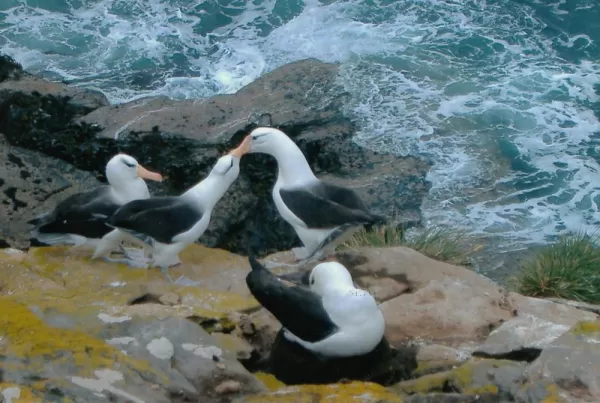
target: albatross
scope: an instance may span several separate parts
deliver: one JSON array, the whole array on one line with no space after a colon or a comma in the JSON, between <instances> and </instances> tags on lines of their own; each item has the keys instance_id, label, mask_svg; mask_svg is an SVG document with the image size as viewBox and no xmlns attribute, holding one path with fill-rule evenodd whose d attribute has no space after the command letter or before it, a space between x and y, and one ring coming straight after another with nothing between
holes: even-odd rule
<instances>
[{"instance_id":1,"label":"albatross","mask_svg":"<svg viewBox=\"0 0 600 403\"><path fill-rule=\"evenodd\" d=\"M182 277L174 282L169 275L168 268L182 263L177 255L187 246L195 242L206 230L210 221L212 210L239 175L239 165L241 157L249 151L249 139L245 139L239 147L230 151L227 155L220 157L206 178L179 196L152 197L147 199L133 201L122 206L106 221L108 225L118 230L129 234L152 246L152 257L148 265L159 267L168 280L173 283L193 285L198 284Z\"/></svg>"},{"instance_id":2,"label":"albatross","mask_svg":"<svg viewBox=\"0 0 600 403\"><path fill-rule=\"evenodd\" d=\"M298 344L322 358L356 356L370 353L381 341L384 336L385 320L373 296L366 291L355 288L350 274L344 266L337 262L326 262L316 265L312 270L278 276L274 275L256 260L253 255L248 255L251 271L246 278L247 286L252 294L262 306L273 314L284 328L283 336L288 340ZM297 283L288 287L281 279Z\"/></svg>"},{"instance_id":3,"label":"albatross","mask_svg":"<svg viewBox=\"0 0 600 403\"><path fill-rule=\"evenodd\" d=\"M270 127L260 127L253 130L247 137L251 139L250 153L265 153L275 158L278 165L278 176L272 191L272 197L281 217L291 225L304 245L304 248L293 248L297 263L293 265L279 263L284 266L299 266L313 260L326 257L338 245L346 241L363 226L384 223L387 218L371 213L354 190L320 180L314 174L301 150L283 131Z\"/></svg>"},{"instance_id":4,"label":"albatross","mask_svg":"<svg viewBox=\"0 0 600 403\"><path fill-rule=\"evenodd\" d=\"M95 255L102 255L110 261L114 261L107 256L116 246L120 246L123 253L128 255L127 251L119 241L127 239L118 239L110 235L113 230L105 224L106 218L115 212L119 207L132 200L150 198L149 191L144 179L162 182L161 174L147 170L133 157L123 153L119 153L111 158L106 165L105 172L108 184L85 192L74 194L58 203L53 210L46 212L27 222L33 226L32 237L47 245L73 245L77 247L90 247L95 249Z\"/></svg>"}]
</instances>

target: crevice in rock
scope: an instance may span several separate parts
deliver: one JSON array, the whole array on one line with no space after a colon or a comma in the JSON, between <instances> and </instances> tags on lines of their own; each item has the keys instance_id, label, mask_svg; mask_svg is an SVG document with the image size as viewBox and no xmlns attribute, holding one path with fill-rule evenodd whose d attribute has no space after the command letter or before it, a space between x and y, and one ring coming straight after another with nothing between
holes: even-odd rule
<instances>
[{"instance_id":1,"label":"crevice in rock","mask_svg":"<svg viewBox=\"0 0 600 403\"><path fill-rule=\"evenodd\" d=\"M537 359L540 355L543 349L533 348L528 347L520 349L511 351L507 353L491 354L480 351L476 351L472 353L472 356L477 357L499 359L504 359L514 361L526 362L530 363Z\"/></svg>"},{"instance_id":2,"label":"crevice in rock","mask_svg":"<svg viewBox=\"0 0 600 403\"><path fill-rule=\"evenodd\" d=\"M129 302L129 305L145 304L148 303L162 304L158 295L150 293L147 293L133 299Z\"/></svg>"}]
</instances>

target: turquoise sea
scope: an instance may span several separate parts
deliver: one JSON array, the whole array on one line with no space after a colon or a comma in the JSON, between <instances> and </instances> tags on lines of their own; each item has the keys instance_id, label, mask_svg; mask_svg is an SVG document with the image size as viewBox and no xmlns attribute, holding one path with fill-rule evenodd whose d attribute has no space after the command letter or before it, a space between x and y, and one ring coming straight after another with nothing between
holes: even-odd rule
<instances>
[{"instance_id":1,"label":"turquoise sea","mask_svg":"<svg viewBox=\"0 0 600 403\"><path fill-rule=\"evenodd\" d=\"M12 56L30 71L78 85L102 90L113 103L150 95L166 95L176 98L203 98L219 93L232 93L268 71L289 62L309 57L342 64L342 79L352 98L346 113L361 126L356 142L376 150L424 156L436 162L428 177L434 186L422 207L426 222L465 229L475 236L491 237L499 253L522 249L551 240L563 231L594 230L600 223L600 2L596 0L305 0L0 0L0 50ZM484 271L494 271L494 265L488 265Z\"/></svg>"}]
</instances>

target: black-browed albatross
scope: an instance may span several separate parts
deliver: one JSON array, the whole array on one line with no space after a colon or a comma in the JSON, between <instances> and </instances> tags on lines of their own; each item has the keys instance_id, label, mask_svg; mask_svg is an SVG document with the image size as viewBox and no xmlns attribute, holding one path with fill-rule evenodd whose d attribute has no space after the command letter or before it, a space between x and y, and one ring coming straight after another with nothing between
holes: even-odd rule
<instances>
[{"instance_id":1,"label":"black-browed albatross","mask_svg":"<svg viewBox=\"0 0 600 403\"><path fill-rule=\"evenodd\" d=\"M133 157L122 152L110 158L106 166L105 172L108 184L89 191L72 195L58 203L53 210L44 213L27 222L34 226L32 237L47 245L71 245L95 248L95 256L100 256L112 262L121 262L121 259L112 259L107 256L118 246L127 256L127 252L121 245L122 240L136 241L128 237L118 238L111 234L114 230L105 224L106 218L115 212L122 205L132 200L150 198L149 191L144 179L162 182L162 176L158 173L147 170Z\"/></svg>"},{"instance_id":2,"label":"black-browed albatross","mask_svg":"<svg viewBox=\"0 0 600 403\"><path fill-rule=\"evenodd\" d=\"M286 134L277 129L269 127L260 127L253 130L247 137L251 138L250 153L265 153L274 157L278 165L278 176L272 192L272 196L279 213L293 228L305 247L292 249L300 263L285 266L298 266L313 260L325 257L339 245L347 240L364 225L371 225L385 222L387 218L371 213L354 190L322 181L315 176L301 150Z\"/></svg>"},{"instance_id":3,"label":"black-browed albatross","mask_svg":"<svg viewBox=\"0 0 600 403\"><path fill-rule=\"evenodd\" d=\"M169 281L173 282L168 273L168 268L181 263L178 254L187 246L195 242L204 232L209 224L212 211L215 206L239 175L239 166L241 157L248 152L250 140L246 138L239 147L220 157L206 178L179 196L153 197L143 200L137 200L124 205L107 220L107 224L121 231L126 232L152 244L152 258L149 265L159 267ZM197 283L181 277L175 283L193 285Z\"/></svg>"},{"instance_id":4,"label":"black-browed albatross","mask_svg":"<svg viewBox=\"0 0 600 403\"><path fill-rule=\"evenodd\" d=\"M276 276L259 263L252 254L248 254L251 270L245 280L251 293L263 307L272 313L283 326L285 338L322 357L346 357L368 354L382 341L385 329L385 320L373 296L366 291L355 288L350 274L344 266L337 262L326 262L316 265L312 270L280 276ZM287 286L280 278L298 283L293 286Z\"/></svg>"}]
</instances>

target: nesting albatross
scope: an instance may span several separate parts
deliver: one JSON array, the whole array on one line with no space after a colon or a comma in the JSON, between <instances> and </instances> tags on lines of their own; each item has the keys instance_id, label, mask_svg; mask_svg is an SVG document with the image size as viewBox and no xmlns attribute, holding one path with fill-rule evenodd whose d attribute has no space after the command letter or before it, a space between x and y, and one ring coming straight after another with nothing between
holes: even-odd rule
<instances>
[{"instance_id":1,"label":"nesting albatross","mask_svg":"<svg viewBox=\"0 0 600 403\"><path fill-rule=\"evenodd\" d=\"M70 196L56 205L54 209L38 216L27 222L34 226L32 237L45 244L52 245L71 245L95 248L95 254L110 260L107 255L118 245L127 256L127 252L122 246L119 239L109 235L113 230L105 224L106 218L115 212L122 205L132 200L149 198L150 194L144 179L162 182L162 176L158 173L152 172L143 167L136 159L126 154L120 153L111 158L107 163L105 172L108 184L89 191L75 194Z\"/></svg>"},{"instance_id":2,"label":"nesting albatross","mask_svg":"<svg viewBox=\"0 0 600 403\"><path fill-rule=\"evenodd\" d=\"M350 274L344 266L337 262L326 262L318 264L310 271L295 273L277 277L263 266L250 253L249 260L252 270L246 277L247 286L259 303L274 315L284 328L284 337L321 357L347 357L368 354L380 343L384 336L385 320L373 296L366 291L355 288ZM279 278L297 282L294 286L286 286Z\"/></svg>"},{"instance_id":3,"label":"nesting albatross","mask_svg":"<svg viewBox=\"0 0 600 403\"><path fill-rule=\"evenodd\" d=\"M239 147L220 157L206 178L179 196L155 197L143 200L137 200L124 205L107 220L107 224L121 231L131 234L139 239L152 244L152 257L150 265L159 267L169 281L173 282L168 273L168 268L181 263L178 254L187 246L195 242L206 230L210 221L212 210L239 175L239 165L241 157L248 152L250 140L246 138ZM198 284L184 278L180 278L174 283L187 284Z\"/></svg>"},{"instance_id":4,"label":"nesting albatross","mask_svg":"<svg viewBox=\"0 0 600 403\"><path fill-rule=\"evenodd\" d=\"M251 138L250 153L265 153L275 157L278 165L278 176L272 192L272 197L281 216L293 227L305 248L293 248L299 264L286 266L297 266L325 256L334 250L336 246L347 240L364 225L371 225L385 222L385 217L371 213L354 190L322 181L315 176L302 152L294 142L282 131L269 127L260 127L253 130L247 137Z\"/></svg>"}]
</instances>

